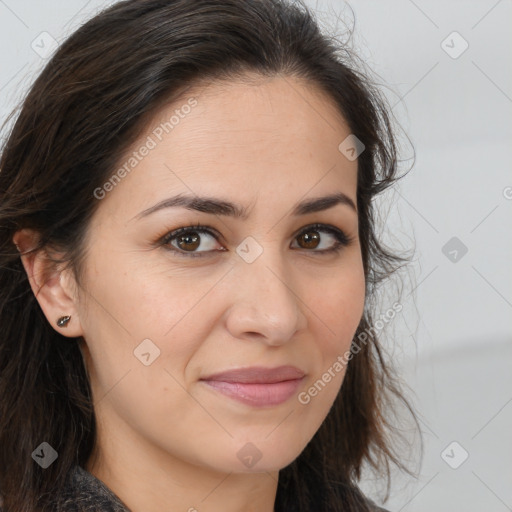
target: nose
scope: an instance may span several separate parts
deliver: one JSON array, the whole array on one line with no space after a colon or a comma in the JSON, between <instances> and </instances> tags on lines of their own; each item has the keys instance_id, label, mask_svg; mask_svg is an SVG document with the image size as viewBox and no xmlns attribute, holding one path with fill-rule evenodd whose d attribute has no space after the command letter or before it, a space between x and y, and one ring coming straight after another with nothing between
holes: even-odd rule
<instances>
[{"instance_id":1,"label":"nose","mask_svg":"<svg viewBox=\"0 0 512 512\"><path fill-rule=\"evenodd\" d=\"M293 280L289 276L290 272L286 272L279 257L271 257L266 250L254 263L247 263L241 260L237 262L236 267L232 273L233 287L236 291L233 295L232 304L227 313L227 328L231 335L238 339L247 339L258 340L273 346L285 344L299 331L303 330L307 325L307 319L303 312L304 302L295 289Z\"/></svg>"}]
</instances>

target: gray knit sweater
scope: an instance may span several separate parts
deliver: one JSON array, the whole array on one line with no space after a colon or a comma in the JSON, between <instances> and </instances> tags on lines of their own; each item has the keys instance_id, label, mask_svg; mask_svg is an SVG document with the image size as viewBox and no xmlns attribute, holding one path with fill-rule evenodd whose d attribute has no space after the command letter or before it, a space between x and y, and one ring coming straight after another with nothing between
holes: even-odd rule
<instances>
[{"instance_id":1,"label":"gray knit sweater","mask_svg":"<svg viewBox=\"0 0 512 512\"><path fill-rule=\"evenodd\" d=\"M104 483L82 467L75 465L70 473L64 490L59 497L58 504L55 505L55 512L132 512ZM4 512L2 505L2 498L0 495L0 512Z\"/></svg>"},{"instance_id":2,"label":"gray knit sweater","mask_svg":"<svg viewBox=\"0 0 512 512\"><path fill-rule=\"evenodd\" d=\"M76 464L71 473L69 483L64 494L58 512L131 512L127 505L122 502L120 498L113 493L104 483L89 472Z\"/></svg>"},{"instance_id":3,"label":"gray knit sweater","mask_svg":"<svg viewBox=\"0 0 512 512\"><path fill-rule=\"evenodd\" d=\"M131 512L127 505L122 502L120 498L113 493L104 483L89 472L81 467L77 465L71 471L64 491L59 498L59 504L56 505L55 512ZM374 512L389 512L369 500L369 504L374 507ZM0 495L0 512L4 512L2 505L2 500Z\"/></svg>"}]
</instances>

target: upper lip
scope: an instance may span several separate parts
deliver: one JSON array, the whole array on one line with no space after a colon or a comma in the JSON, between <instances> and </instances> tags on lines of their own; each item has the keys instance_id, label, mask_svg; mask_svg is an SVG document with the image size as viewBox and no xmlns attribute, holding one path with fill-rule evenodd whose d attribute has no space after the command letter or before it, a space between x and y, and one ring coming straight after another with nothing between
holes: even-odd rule
<instances>
[{"instance_id":1,"label":"upper lip","mask_svg":"<svg viewBox=\"0 0 512 512\"><path fill-rule=\"evenodd\" d=\"M280 366L275 368L259 367L258 366L230 370L214 374L200 379L201 380L219 381L237 383L265 383L269 384L291 380L301 379L306 374L295 366Z\"/></svg>"}]
</instances>

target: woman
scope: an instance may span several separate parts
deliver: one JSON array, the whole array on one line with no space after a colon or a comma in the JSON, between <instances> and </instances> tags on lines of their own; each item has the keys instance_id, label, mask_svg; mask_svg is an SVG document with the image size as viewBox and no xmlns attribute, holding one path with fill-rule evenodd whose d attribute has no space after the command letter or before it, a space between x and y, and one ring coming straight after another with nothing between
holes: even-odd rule
<instances>
[{"instance_id":1,"label":"woman","mask_svg":"<svg viewBox=\"0 0 512 512\"><path fill-rule=\"evenodd\" d=\"M375 234L372 199L398 179L395 141L385 103L366 77L354 69L347 52L324 37L307 8L272 0L126 0L109 7L75 32L59 49L32 86L3 149L0 171L1 222L0 321L0 487L5 512L33 510L232 511L379 511L357 486L365 463L389 476L390 462L405 470L389 437L395 426L386 419L394 396L409 406L381 353L370 304L378 284L404 261L381 246ZM399 312L399 302L387 311Z\"/></svg>"}]
</instances>

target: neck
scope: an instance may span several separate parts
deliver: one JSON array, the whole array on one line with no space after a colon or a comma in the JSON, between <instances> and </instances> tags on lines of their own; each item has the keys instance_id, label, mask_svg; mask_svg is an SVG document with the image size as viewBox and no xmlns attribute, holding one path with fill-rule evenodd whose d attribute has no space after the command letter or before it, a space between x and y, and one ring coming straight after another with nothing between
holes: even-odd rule
<instances>
[{"instance_id":1,"label":"neck","mask_svg":"<svg viewBox=\"0 0 512 512\"><path fill-rule=\"evenodd\" d=\"M278 472L248 473L223 473L212 468L196 465L171 456L157 447L142 444L140 439L133 439L128 453L116 444L117 435L100 444L104 449L94 454L89 460L85 468L108 487L134 512L160 512L164 510L191 512L273 512L277 490Z\"/></svg>"}]
</instances>

